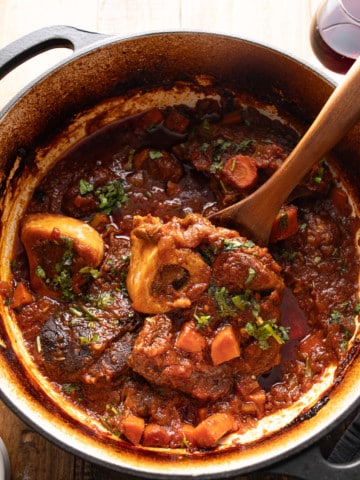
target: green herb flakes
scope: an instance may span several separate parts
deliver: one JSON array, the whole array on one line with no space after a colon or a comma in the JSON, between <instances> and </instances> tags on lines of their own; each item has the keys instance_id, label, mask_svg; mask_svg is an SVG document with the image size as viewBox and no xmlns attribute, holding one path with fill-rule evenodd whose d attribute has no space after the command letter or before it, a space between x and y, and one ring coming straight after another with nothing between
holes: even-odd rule
<instances>
[{"instance_id":1,"label":"green herb flakes","mask_svg":"<svg viewBox=\"0 0 360 480\"><path fill-rule=\"evenodd\" d=\"M94 185L91 183L83 179L80 179L79 185L79 189L80 195L84 196L88 193L92 193L94 190Z\"/></svg>"},{"instance_id":2,"label":"green herb flakes","mask_svg":"<svg viewBox=\"0 0 360 480\"><path fill-rule=\"evenodd\" d=\"M288 333L290 329L276 324L275 320L268 320L263 322L249 322L245 325L245 329L248 334L256 339L261 349L266 350L270 346L268 342L269 338L274 338L278 344L282 344L286 342L289 338Z\"/></svg>"}]
</instances>

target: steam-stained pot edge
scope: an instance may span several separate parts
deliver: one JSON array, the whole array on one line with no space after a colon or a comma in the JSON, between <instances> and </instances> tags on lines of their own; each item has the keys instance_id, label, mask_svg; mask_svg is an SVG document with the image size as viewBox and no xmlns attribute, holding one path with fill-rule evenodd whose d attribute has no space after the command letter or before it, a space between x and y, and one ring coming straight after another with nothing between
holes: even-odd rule
<instances>
[{"instance_id":1,"label":"steam-stained pot edge","mask_svg":"<svg viewBox=\"0 0 360 480\"><path fill-rule=\"evenodd\" d=\"M75 58L69 62L65 62L63 66L53 73L49 74L46 78L36 85L18 101L5 117L7 122L3 121L0 127L2 131L8 132L7 139L10 135L10 127L11 123L20 118L20 127L21 125L21 116L19 112L23 111L35 105L31 103L36 99L44 103L43 97L44 89L50 87L56 93L60 89L58 81L63 82L70 79L66 76L72 74L79 67L84 69L77 73L77 79L74 83L80 84L80 78L85 86L88 81L92 82L93 78L89 80L87 72L87 62L96 64L100 58L106 58L108 63L107 66L111 65L110 72L115 71L119 65L116 61L120 62L120 60L115 61L115 66L112 62L114 58L118 58L113 53L119 48L117 43L112 41L109 45L105 44L88 53L78 56L81 58ZM170 65L166 65L166 69L165 74L170 75L166 78L171 78L171 69L183 70L187 65L194 61L195 64L200 64L195 62L194 58L186 59L184 68L182 57L183 51L188 49L188 39L192 44L195 39L199 39L200 43L198 51L202 56L206 50L213 40L213 36L205 34L182 33L180 34L162 34L142 37L128 40L124 40L125 44L129 43L129 47L128 52L125 56L132 59L127 62L127 65L134 65L138 60L136 56L141 52L141 61L144 62L144 68L145 70L147 61L152 62L153 58L150 50L145 61L142 57L145 50L143 42L150 44L155 52L164 45L170 48L172 56L178 52L180 58L176 58L176 61L171 60ZM214 36L215 40L211 48L217 52L218 56L216 60L224 59L223 50L227 43L230 43L228 51L232 53L225 58L230 57L230 61L224 66L216 66L216 73L221 72L220 79L222 74L237 72L238 66L233 68L232 62L239 57L239 50L244 56L242 70L251 71L247 78L258 75L259 70L259 65L264 64L265 58L269 60L270 56L268 50L264 47L245 42L243 46L244 41L236 39L220 36ZM307 97L305 93L299 89L300 84L296 86L296 93L295 100L288 101L288 93L291 89L289 84L287 85L285 80L284 86L281 90L280 98L284 100L283 105L292 103L301 105L301 96L305 107L302 113L306 112L306 117L310 120L326 96L326 90L331 90L331 86L317 75L309 70L308 67L300 66L293 60L270 50L275 58L271 58L270 66L269 64L270 75L275 77L279 67L279 60L288 67L283 77L287 80L290 79L296 70L300 69L303 75L311 75L311 80L300 88L307 90L308 85L312 82L318 85L318 91L322 91L323 97L317 100L317 107L313 105L309 106L312 102L312 99ZM37 134L41 131L40 137L45 135L41 127L52 119L56 120L61 119L63 114L73 110L76 105L69 101L69 96L65 95L59 101L55 94L56 99L54 108L51 107L46 119L41 119L35 111L34 126L29 121L27 126L23 125L24 131L16 126L17 134L16 138L12 137L9 146L6 141L4 145L5 152L11 156L7 157L6 155L2 158L8 158L8 166L12 161L12 154L19 148L28 147L34 140L39 138ZM239 459L234 453L234 460L227 464L230 471L249 471L255 465L257 466L270 460L260 452L260 456L250 457L250 461L247 453L242 455L242 459ZM91 94L85 95L75 89L74 93L76 102L80 97L80 105L82 106L89 103L89 100L98 100L104 93L105 95L120 81L114 82L115 72L114 77L106 80L106 86L112 85L108 91L99 93L102 86L98 85L93 89ZM215 466L215 474L212 469L215 465L209 465L210 462L204 460L204 466L201 459L194 461L201 463L201 467L199 466L194 467L196 472L200 472L209 475L216 474L216 468L223 469L225 466L219 467ZM294 447L291 442L287 443L287 434L284 435L284 447L279 444L277 448L276 440L274 444L274 452L276 452L281 456L284 452L283 448L287 449L297 448L298 444ZM117 459L110 454L111 460L109 460L111 466L117 468L128 468L127 459L125 461L125 465L120 461L121 465L119 467ZM324 428L326 429L331 422L325 419L318 432L315 425L313 432L315 437ZM164 74L164 70L158 72L153 70L148 78L151 81L158 80L158 73ZM348 402L348 406L354 402L356 397L351 394L345 396ZM250 53L253 60L253 65L249 65L246 56ZM178 44L179 38L185 41L185 44L180 48ZM166 37L177 36L173 43ZM316 417L321 418L322 414L326 407L323 408ZM9 253L5 245L2 250L5 255ZM135 41L135 48L130 49L131 41ZM295 83L299 83L299 72L297 72ZM36 129L35 123L39 121L40 129ZM11 216L11 209L7 209L5 213ZM266 99L268 99L274 95L272 90ZM55 110L59 110L59 117L55 117ZM117 52L117 56L121 59L123 54ZM133 78L127 78L125 83L135 79ZM94 90L97 90L95 94L96 99L92 95ZM191 69L188 79L193 75ZM178 474L176 465L174 472ZM279 89L279 83L277 82L276 88ZM177 466L181 469L182 462ZM303 426L301 426L298 431L301 432ZM247 69L243 68L247 62ZM241 68L237 74L241 75ZM333 404L336 404L336 395ZM122 41L119 41L119 45L122 45ZM121 77L121 83L123 83L123 77ZM351 177L351 171L347 176ZM133 460L129 459L130 465ZM188 460L184 460L185 465ZM150 475L152 474L150 465ZM255 67L252 66L259 62ZM215 73L212 69L211 74ZM28 168L27 164L24 171ZM97 445L94 446L96 451ZM187 470L184 475L188 474ZM121 51L125 48L121 47ZM346 384L346 380L342 383ZM183 474L180 469L180 474ZM106 76L104 71L103 75ZM195 53L190 55L196 55Z\"/></svg>"}]
</instances>

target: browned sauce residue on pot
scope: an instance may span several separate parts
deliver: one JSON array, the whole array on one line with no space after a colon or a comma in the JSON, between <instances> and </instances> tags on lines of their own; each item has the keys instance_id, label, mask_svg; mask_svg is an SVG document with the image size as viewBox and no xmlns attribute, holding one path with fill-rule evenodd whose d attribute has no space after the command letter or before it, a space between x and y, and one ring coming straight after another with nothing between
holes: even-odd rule
<instances>
[{"instance_id":1,"label":"browned sauce residue on pot","mask_svg":"<svg viewBox=\"0 0 360 480\"><path fill-rule=\"evenodd\" d=\"M331 363L340 364L346 358L348 342L354 333L357 310L358 259L354 240L356 225L346 193L337 185L325 161L312 170L276 219L269 249L261 248L231 229L213 226L204 216L251 193L279 167L298 140L298 134L290 126L264 115L254 107L241 105L229 93L218 102L212 99L199 100L194 109L183 105L161 109L156 108L101 129L71 150L56 164L34 192L20 231L24 246L17 252L13 267L14 287L12 303L28 349L42 372L69 398L117 435L134 444L162 447L213 448L226 433L245 431L263 417L295 402L307 391ZM67 216L90 225L95 234L80 239L64 227Z\"/></svg>"}]
</instances>

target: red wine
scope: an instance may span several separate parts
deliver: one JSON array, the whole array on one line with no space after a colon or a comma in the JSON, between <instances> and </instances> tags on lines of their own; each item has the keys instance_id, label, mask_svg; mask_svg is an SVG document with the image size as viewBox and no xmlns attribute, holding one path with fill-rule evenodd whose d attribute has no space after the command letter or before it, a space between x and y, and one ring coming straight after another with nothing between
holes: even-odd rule
<instances>
[{"instance_id":1,"label":"red wine","mask_svg":"<svg viewBox=\"0 0 360 480\"><path fill-rule=\"evenodd\" d=\"M312 47L315 54L325 67L337 73L346 73L357 57L360 56L360 0L327 0L320 5L312 21L310 38Z\"/></svg>"}]
</instances>

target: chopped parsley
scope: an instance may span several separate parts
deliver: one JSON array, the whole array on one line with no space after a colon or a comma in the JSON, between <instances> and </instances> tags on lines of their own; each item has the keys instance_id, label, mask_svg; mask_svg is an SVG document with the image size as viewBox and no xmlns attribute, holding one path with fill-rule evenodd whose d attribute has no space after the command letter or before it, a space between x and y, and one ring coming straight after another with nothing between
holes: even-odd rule
<instances>
[{"instance_id":1,"label":"chopped parsley","mask_svg":"<svg viewBox=\"0 0 360 480\"><path fill-rule=\"evenodd\" d=\"M245 281L245 286L246 286L252 282L252 281L255 277L257 273L255 269L251 267L249 267L248 271L248 275Z\"/></svg>"},{"instance_id":2,"label":"chopped parsley","mask_svg":"<svg viewBox=\"0 0 360 480\"><path fill-rule=\"evenodd\" d=\"M224 251L231 251L236 249L245 247L246 248L253 248L256 244L250 240L240 241L239 239L233 238L235 239L224 239L223 243L224 247Z\"/></svg>"},{"instance_id":3,"label":"chopped parsley","mask_svg":"<svg viewBox=\"0 0 360 480\"><path fill-rule=\"evenodd\" d=\"M214 297L218 307L219 313L221 317L226 317L228 316L233 317L237 315L237 309L232 301L228 291L225 287L221 287L214 290Z\"/></svg>"},{"instance_id":4,"label":"chopped parsley","mask_svg":"<svg viewBox=\"0 0 360 480\"><path fill-rule=\"evenodd\" d=\"M210 173L215 173L223 168L223 164L222 157L223 153L231 151L235 154L246 151L249 147L254 141L253 139L246 139L239 143L233 142L229 140L222 138L217 138L213 144L213 160L212 164L210 168ZM210 145L207 143L202 145L202 151L206 151Z\"/></svg>"},{"instance_id":5,"label":"chopped parsley","mask_svg":"<svg viewBox=\"0 0 360 480\"><path fill-rule=\"evenodd\" d=\"M81 179L79 183L79 189L80 195L84 196L91 192L98 200L98 210L103 213L110 215L113 209L119 207L128 201L127 195L126 195L122 181L120 180L111 181L104 185L95 189L93 184L83 179Z\"/></svg>"},{"instance_id":6,"label":"chopped parsley","mask_svg":"<svg viewBox=\"0 0 360 480\"><path fill-rule=\"evenodd\" d=\"M74 258L73 239L62 236L61 241L64 247L64 251L60 261L56 263L54 268L55 272L53 278L49 278L45 270L40 264L36 266L35 273L40 279L44 281L47 286L55 291L60 291L62 295L63 300L68 301L72 300L74 298L75 294L72 287L72 274L71 269L74 262Z\"/></svg>"},{"instance_id":7,"label":"chopped parsley","mask_svg":"<svg viewBox=\"0 0 360 480\"><path fill-rule=\"evenodd\" d=\"M289 338L288 333L290 329L276 324L275 320L266 320L268 321L256 322L249 322L245 325L245 329L248 334L256 339L261 349L266 350L270 346L268 342L269 338L274 338L278 344L282 344L286 342Z\"/></svg>"},{"instance_id":8,"label":"chopped parsley","mask_svg":"<svg viewBox=\"0 0 360 480\"><path fill-rule=\"evenodd\" d=\"M259 315L260 305L255 299L252 294L252 291L248 289L242 293L235 295L231 296L226 288L227 287L214 288L212 292L218 307L219 315L222 317L234 317L238 316L239 312L244 310L247 308L251 309L251 312L256 319Z\"/></svg>"},{"instance_id":9,"label":"chopped parsley","mask_svg":"<svg viewBox=\"0 0 360 480\"><path fill-rule=\"evenodd\" d=\"M125 193L123 183L119 180L107 183L105 186L98 188L95 192L95 196L99 199L99 204L98 209L102 212L109 215L113 209L119 207L124 203L128 202L128 199Z\"/></svg>"},{"instance_id":10,"label":"chopped parsley","mask_svg":"<svg viewBox=\"0 0 360 480\"><path fill-rule=\"evenodd\" d=\"M163 157L163 155L161 151L155 150L150 150L149 153L149 158L152 160L159 159Z\"/></svg>"}]
</instances>

